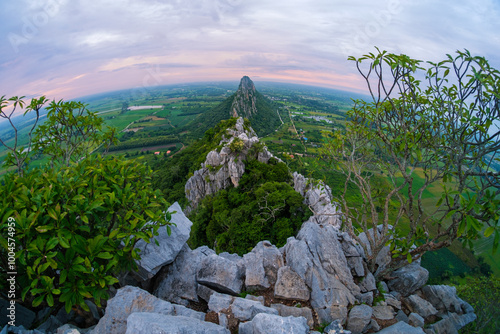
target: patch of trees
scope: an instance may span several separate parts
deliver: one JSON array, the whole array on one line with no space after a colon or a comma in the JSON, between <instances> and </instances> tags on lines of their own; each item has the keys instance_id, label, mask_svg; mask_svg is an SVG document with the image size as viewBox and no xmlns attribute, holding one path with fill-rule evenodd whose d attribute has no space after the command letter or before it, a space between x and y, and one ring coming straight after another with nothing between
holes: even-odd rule
<instances>
[{"instance_id":1,"label":"patch of trees","mask_svg":"<svg viewBox=\"0 0 500 334\"><path fill-rule=\"evenodd\" d=\"M116 144L109 147L109 151L116 151L137 148L153 146L157 146L167 144L176 143L180 140L175 136L157 136L159 137L140 138L127 140L127 141L120 142Z\"/></svg>"},{"instance_id":2,"label":"patch of trees","mask_svg":"<svg viewBox=\"0 0 500 334\"><path fill-rule=\"evenodd\" d=\"M248 252L261 240L268 240L279 247L285 244L287 238L296 234L305 220L312 214L303 201L303 197L291 187L291 176L286 165L282 163L268 164L261 163L256 160L246 161L246 170L240 181L239 186L220 191L214 195L206 197L191 216L193 223L189 243L191 247L197 247L203 245L214 247L217 252L225 251L242 255Z\"/></svg>"}]
</instances>

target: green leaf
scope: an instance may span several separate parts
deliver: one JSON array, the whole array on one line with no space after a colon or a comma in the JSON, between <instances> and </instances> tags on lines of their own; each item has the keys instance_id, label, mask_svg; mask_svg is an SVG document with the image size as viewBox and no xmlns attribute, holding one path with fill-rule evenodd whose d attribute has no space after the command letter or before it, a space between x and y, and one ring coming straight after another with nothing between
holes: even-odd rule
<instances>
[{"instance_id":1,"label":"green leaf","mask_svg":"<svg viewBox=\"0 0 500 334\"><path fill-rule=\"evenodd\" d=\"M44 233L48 231L53 229L54 227L55 226L46 225L44 226L40 226L36 228L36 231L40 233Z\"/></svg>"},{"instance_id":2,"label":"green leaf","mask_svg":"<svg viewBox=\"0 0 500 334\"><path fill-rule=\"evenodd\" d=\"M47 294L47 300L46 298L48 306L51 307L55 304L54 303L53 295L50 293Z\"/></svg>"},{"instance_id":3,"label":"green leaf","mask_svg":"<svg viewBox=\"0 0 500 334\"><path fill-rule=\"evenodd\" d=\"M98 254L97 257L103 259L109 259L113 258L113 254L112 256L109 252L102 252Z\"/></svg>"},{"instance_id":4,"label":"green leaf","mask_svg":"<svg viewBox=\"0 0 500 334\"><path fill-rule=\"evenodd\" d=\"M70 248L70 246L69 242L64 236L60 235L59 236L59 243L62 247L66 248Z\"/></svg>"},{"instance_id":5,"label":"green leaf","mask_svg":"<svg viewBox=\"0 0 500 334\"><path fill-rule=\"evenodd\" d=\"M33 303L32 304L33 307L38 307L44 300L44 295L42 295L34 299Z\"/></svg>"},{"instance_id":6,"label":"green leaf","mask_svg":"<svg viewBox=\"0 0 500 334\"><path fill-rule=\"evenodd\" d=\"M495 230L496 229L492 226L490 226L485 230L484 235L487 238L491 236Z\"/></svg>"},{"instance_id":7,"label":"green leaf","mask_svg":"<svg viewBox=\"0 0 500 334\"><path fill-rule=\"evenodd\" d=\"M149 210L146 209L144 212L151 218L154 219L155 217L154 213Z\"/></svg>"},{"instance_id":8,"label":"green leaf","mask_svg":"<svg viewBox=\"0 0 500 334\"><path fill-rule=\"evenodd\" d=\"M412 257L410 253L407 254L407 259L408 263L410 263L411 265L412 261Z\"/></svg>"}]
</instances>

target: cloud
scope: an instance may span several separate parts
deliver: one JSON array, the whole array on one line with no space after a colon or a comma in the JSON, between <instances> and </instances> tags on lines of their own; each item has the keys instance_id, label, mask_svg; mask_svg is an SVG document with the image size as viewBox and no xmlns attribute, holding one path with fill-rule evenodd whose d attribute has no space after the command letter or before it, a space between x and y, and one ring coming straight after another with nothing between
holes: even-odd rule
<instances>
[{"instance_id":1,"label":"cloud","mask_svg":"<svg viewBox=\"0 0 500 334\"><path fill-rule=\"evenodd\" d=\"M307 83L362 91L363 86L352 64L346 60L348 55L360 55L374 50L373 45L392 52L407 54L418 59L437 60L458 49L468 48L473 54L485 56L495 67L500 68L500 10L498 2L491 0L423 1L391 0L376 2L365 0L298 0L254 1L234 0L97 0L92 2L79 0L0 1L0 38L4 47L0 49L0 67L4 79L0 83L0 95L54 94L61 98L72 98L93 93L140 86L151 77L151 69L159 69L156 75L164 83L196 81L235 80L248 73L265 79Z\"/></svg>"}]
</instances>

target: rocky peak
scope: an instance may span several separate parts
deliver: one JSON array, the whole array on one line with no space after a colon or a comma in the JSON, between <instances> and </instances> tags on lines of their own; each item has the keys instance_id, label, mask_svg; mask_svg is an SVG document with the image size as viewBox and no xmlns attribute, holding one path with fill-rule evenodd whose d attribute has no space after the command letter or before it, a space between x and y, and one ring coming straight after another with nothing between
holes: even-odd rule
<instances>
[{"instance_id":1,"label":"rocky peak","mask_svg":"<svg viewBox=\"0 0 500 334\"><path fill-rule=\"evenodd\" d=\"M247 76L245 76L241 79L239 87L235 95L233 102L231 106L231 117L244 117L249 118L253 115L257 113L256 100L256 91L255 86L251 79Z\"/></svg>"},{"instance_id":2,"label":"rocky peak","mask_svg":"<svg viewBox=\"0 0 500 334\"><path fill-rule=\"evenodd\" d=\"M251 153L259 162L267 163L273 156L263 145L256 150L250 150L259 140L254 130L240 117L236 121L235 125L226 129L226 134L222 136L222 139L219 144L220 149L216 149L208 153L205 162L201 164L201 169L195 171L193 176L188 180L185 186L185 190L186 196L190 203L184 212L187 213L196 208L203 198L208 195L213 194L232 185L237 187L240 179L245 171L245 166L244 162Z\"/></svg>"}]
</instances>

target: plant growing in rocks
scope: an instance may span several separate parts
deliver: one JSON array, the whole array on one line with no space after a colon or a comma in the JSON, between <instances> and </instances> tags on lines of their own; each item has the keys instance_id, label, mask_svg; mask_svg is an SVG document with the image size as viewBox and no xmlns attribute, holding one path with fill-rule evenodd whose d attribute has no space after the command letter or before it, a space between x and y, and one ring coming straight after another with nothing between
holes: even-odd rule
<instances>
[{"instance_id":1,"label":"plant growing in rocks","mask_svg":"<svg viewBox=\"0 0 500 334\"><path fill-rule=\"evenodd\" d=\"M349 122L345 132L338 131L328 139L324 151L346 177L344 193L339 198L344 214L344 227L359 242L358 229L365 232L368 242L362 244L368 257L369 270L375 273L377 256L386 245L390 245L393 257L386 269L378 272L379 277L421 257L423 253L449 246L456 239L463 241L465 245L472 246L473 241L483 236L494 238L494 252L500 242L500 173L489 167L495 162L500 146L500 129L498 123L500 115L500 72L489 65L486 59L459 51L440 62L423 62L404 55L391 54L377 49L377 53L358 58L350 57L369 88L371 101L357 100L348 114ZM380 170L386 175L389 186L385 189L374 188L372 180ZM430 206L423 202L432 186L442 189L442 194ZM361 192L361 202L355 203L348 200L347 189L354 184Z\"/></svg>"}]
</instances>

